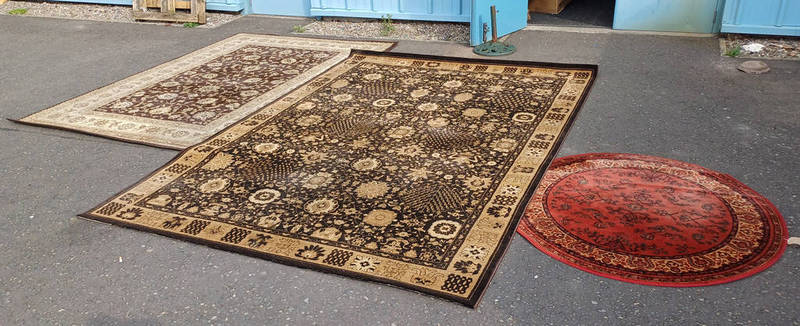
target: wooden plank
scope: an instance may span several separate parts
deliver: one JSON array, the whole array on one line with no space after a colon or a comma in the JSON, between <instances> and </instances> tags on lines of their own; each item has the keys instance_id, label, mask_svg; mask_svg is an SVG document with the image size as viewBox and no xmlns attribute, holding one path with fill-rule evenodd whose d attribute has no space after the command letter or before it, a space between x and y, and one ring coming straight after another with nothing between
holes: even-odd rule
<instances>
[{"instance_id":1,"label":"wooden plank","mask_svg":"<svg viewBox=\"0 0 800 326\"><path fill-rule=\"evenodd\" d=\"M205 24L206 22L206 5L205 0L192 0L191 3L196 7L191 10L192 14L196 14L197 20L197 22L201 24Z\"/></svg>"},{"instance_id":2,"label":"wooden plank","mask_svg":"<svg viewBox=\"0 0 800 326\"><path fill-rule=\"evenodd\" d=\"M198 22L198 17L195 15L184 13L173 13L151 12L134 12L134 19L143 20L163 21L168 22Z\"/></svg>"},{"instance_id":3,"label":"wooden plank","mask_svg":"<svg viewBox=\"0 0 800 326\"><path fill-rule=\"evenodd\" d=\"M205 0L178 1L174 0L133 0L134 5L134 9L133 13L134 19L141 20L180 22L194 22L202 24L206 23L206 15ZM180 12L176 12L176 6L179 8L188 5L190 13ZM146 11L146 7L159 7L161 12L152 12Z\"/></svg>"},{"instance_id":4,"label":"wooden plank","mask_svg":"<svg viewBox=\"0 0 800 326\"><path fill-rule=\"evenodd\" d=\"M190 7L191 1L175 1L175 9L190 9ZM148 8L161 8L161 0L146 0L147 5L145 6Z\"/></svg>"},{"instance_id":5,"label":"wooden plank","mask_svg":"<svg viewBox=\"0 0 800 326\"><path fill-rule=\"evenodd\" d=\"M161 0L161 4L160 8L162 13L175 13L175 0Z\"/></svg>"},{"instance_id":6,"label":"wooden plank","mask_svg":"<svg viewBox=\"0 0 800 326\"><path fill-rule=\"evenodd\" d=\"M191 1L175 1L175 8L178 9L191 9Z\"/></svg>"}]
</instances>

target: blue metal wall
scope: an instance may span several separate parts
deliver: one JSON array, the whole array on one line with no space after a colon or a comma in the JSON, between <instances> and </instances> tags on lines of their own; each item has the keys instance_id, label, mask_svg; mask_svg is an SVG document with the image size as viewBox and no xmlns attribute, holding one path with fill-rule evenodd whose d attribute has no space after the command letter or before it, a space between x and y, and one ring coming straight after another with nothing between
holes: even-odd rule
<instances>
[{"instance_id":1,"label":"blue metal wall","mask_svg":"<svg viewBox=\"0 0 800 326\"><path fill-rule=\"evenodd\" d=\"M372 18L380 18L388 13L395 19L468 22L470 18L470 10L471 0L311 0L310 16L319 16L357 17Z\"/></svg>"},{"instance_id":2,"label":"blue metal wall","mask_svg":"<svg viewBox=\"0 0 800 326\"><path fill-rule=\"evenodd\" d=\"M245 1L251 1L249 0L206 0L206 4L207 10L226 11L239 11L244 9ZM102 4L125 5L132 5L132 0L49 0L47 1L62 2L68 2L89 3ZM301 0L293 0L297 2ZM260 0L253 0L258 1Z\"/></svg>"},{"instance_id":3,"label":"blue metal wall","mask_svg":"<svg viewBox=\"0 0 800 326\"><path fill-rule=\"evenodd\" d=\"M246 13L293 16L309 16L310 2L309 0L242 0L244 1L251 2L252 7L248 9Z\"/></svg>"},{"instance_id":4,"label":"blue metal wall","mask_svg":"<svg viewBox=\"0 0 800 326\"><path fill-rule=\"evenodd\" d=\"M619 29L712 33L720 30L720 19L722 32L800 36L800 0L616 0L614 28ZM472 0L207 0L207 9L219 11L242 11L249 13L301 16L330 16L376 18L389 14L395 19L470 22ZM125 5L131 5L131 0L49 0L54 1ZM492 0L492 2L502 3L507 0ZM724 4L724 15L720 13Z\"/></svg>"},{"instance_id":5,"label":"blue metal wall","mask_svg":"<svg viewBox=\"0 0 800 326\"><path fill-rule=\"evenodd\" d=\"M727 0L725 7L721 31L729 33L766 34L779 35L800 36L800 0Z\"/></svg>"},{"instance_id":6,"label":"blue metal wall","mask_svg":"<svg viewBox=\"0 0 800 326\"><path fill-rule=\"evenodd\" d=\"M721 0L616 0L613 29L681 32L704 33L715 33L715 14L721 7Z\"/></svg>"}]
</instances>

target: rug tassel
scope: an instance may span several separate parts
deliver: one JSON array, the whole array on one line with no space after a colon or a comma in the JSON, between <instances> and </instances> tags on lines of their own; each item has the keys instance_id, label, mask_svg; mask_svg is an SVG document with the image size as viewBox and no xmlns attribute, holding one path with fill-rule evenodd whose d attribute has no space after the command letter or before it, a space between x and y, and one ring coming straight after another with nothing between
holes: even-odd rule
<instances>
[{"instance_id":1,"label":"rug tassel","mask_svg":"<svg viewBox=\"0 0 800 326\"><path fill-rule=\"evenodd\" d=\"M800 237L790 237L787 241L788 245L800 245Z\"/></svg>"}]
</instances>

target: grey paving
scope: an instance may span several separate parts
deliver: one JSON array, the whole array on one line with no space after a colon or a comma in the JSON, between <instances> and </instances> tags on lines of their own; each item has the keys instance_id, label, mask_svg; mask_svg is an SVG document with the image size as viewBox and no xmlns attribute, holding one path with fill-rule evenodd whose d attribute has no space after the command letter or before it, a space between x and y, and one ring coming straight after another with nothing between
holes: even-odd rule
<instances>
[{"instance_id":1,"label":"grey paving","mask_svg":"<svg viewBox=\"0 0 800 326\"><path fill-rule=\"evenodd\" d=\"M546 325L646 324L665 325L707 324L800 325L800 247L791 247L774 267L751 278L718 286L679 289L641 286L600 278L562 264L539 252L517 235L481 304L476 310L405 290L287 266L159 236L81 219L75 217L167 162L176 152L57 130L20 125L1 120L0 133L0 324L164 325L169 324L241 324L460 325L494 324ZM791 234L800 235L798 191L800 166L797 159L800 146L800 62L770 61L771 73L751 76L735 70L741 60L718 57L717 39L604 34L581 34L525 31L509 37L520 50L506 59L600 64L599 79L559 155L593 152L627 152L657 155L691 162L731 174L772 200L784 214ZM299 21L250 16L213 30L0 16L0 116L16 119L169 60L239 32L288 33ZM428 42L401 42L395 51L472 57L469 48L459 44Z\"/></svg>"}]
</instances>

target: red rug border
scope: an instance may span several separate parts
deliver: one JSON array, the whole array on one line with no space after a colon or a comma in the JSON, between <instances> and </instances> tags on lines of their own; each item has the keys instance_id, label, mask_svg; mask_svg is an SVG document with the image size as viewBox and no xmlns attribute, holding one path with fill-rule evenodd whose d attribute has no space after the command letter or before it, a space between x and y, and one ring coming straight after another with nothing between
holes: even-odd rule
<instances>
[{"instance_id":1,"label":"red rug border","mask_svg":"<svg viewBox=\"0 0 800 326\"><path fill-rule=\"evenodd\" d=\"M711 281L699 282L676 283L636 280L590 269L574 263L548 251L532 237L520 232L520 228L527 228L527 221L523 215L516 231L532 245L548 256L577 269L599 276L624 282L642 285L679 288L683 288L718 285L737 281L758 274L778 262L785 252L789 236L786 222L782 215L775 205L765 197L732 176L727 174L708 169L699 165L673 159L649 155L630 153L597 152L571 155L557 158L551 163L550 167L556 167L578 159L617 158L629 158L634 159L667 161L690 167L708 174L713 174L723 179L727 182L732 182L742 190L749 193L747 195L754 199L755 203L773 211L779 219L783 233L783 237L780 242L781 244L775 256L763 264L747 272L727 278Z\"/></svg>"}]
</instances>

